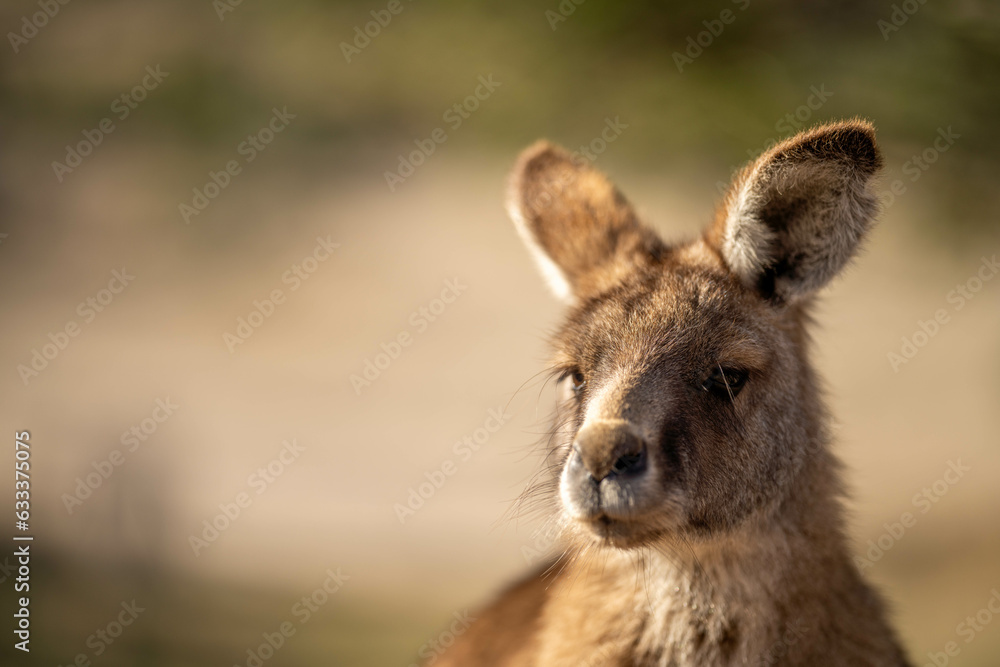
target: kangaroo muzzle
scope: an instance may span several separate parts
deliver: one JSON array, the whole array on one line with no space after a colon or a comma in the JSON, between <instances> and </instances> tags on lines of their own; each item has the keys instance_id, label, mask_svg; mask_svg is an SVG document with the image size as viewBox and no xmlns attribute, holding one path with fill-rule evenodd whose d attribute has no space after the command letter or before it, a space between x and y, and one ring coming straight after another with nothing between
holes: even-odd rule
<instances>
[{"instance_id":1,"label":"kangaroo muzzle","mask_svg":"<svg viewBox=\"0 0 1000 667\"><path fill-rule=\"evenodd\" d=\"M647 447L645 443L627 422L599 422L587 426L578 433L573 445L570 464L576 463L582 466L582 472L598 483L611 475L636 474L646 466Z\"/></svg>"},{"instance_id":2,"label":"kangaroo muzzle","mask_svg":"<svg viewBox=\"0 0 1000 667\"><path fill-rule=\"evenodd\" d=\"M648 486L651 476L651 467L648 444L627 421L596 421L586 426L577 434L565 464L560 482L563 503L570 515L577 519L589 522L597 521L628 520L645 509L650 496Z\"/></svg>"}]
</instances>

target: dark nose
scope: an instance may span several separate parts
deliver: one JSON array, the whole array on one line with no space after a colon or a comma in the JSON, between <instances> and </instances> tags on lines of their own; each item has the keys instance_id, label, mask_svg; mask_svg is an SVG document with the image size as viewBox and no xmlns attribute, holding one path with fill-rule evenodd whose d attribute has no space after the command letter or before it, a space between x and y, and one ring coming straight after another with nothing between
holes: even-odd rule
<instances>
[{"instance_id":1,"label":"dark nose","mask_svg":"<svg viewBox=\"0 0 1000 667\"><path fill-rule=\"evenodd\" d=\"M604 424L598 423L584 428L578 433L573 445L574 453L592 478L598 482L612 475L623 475L640 472L645 469L647 449L643 440L625 424Z\"/></svg>"}]
</instances>

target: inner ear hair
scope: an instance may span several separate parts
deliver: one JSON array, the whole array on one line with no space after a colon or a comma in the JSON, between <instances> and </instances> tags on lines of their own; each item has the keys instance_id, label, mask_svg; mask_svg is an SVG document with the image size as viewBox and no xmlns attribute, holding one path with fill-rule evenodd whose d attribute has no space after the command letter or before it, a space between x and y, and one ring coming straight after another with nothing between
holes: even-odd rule
<instances>
[{"instance_id":1,"label":"inner ear hair","mask_svg":"<svg viewBox=\"0 0 1000 667\"><path fill-rule=\"evenodd\" d=\"M618 281L635 266L660 252L663 245L656 235L640 223L632 206L607 178L585 160L545 141L540 141L523 152L512 172L508 185L507 206L511 218L556 295L568 302L606 289Z\"/></svg>"},{"instance_id":2,"label":"inner ear hair","mask_svg":"<svg viewBox=\"0 0 1000 667\"><path fill-rule=\"evenodd\" d=\"M857 252L877 213L877 199L870 187L872 178L883 164L875 141L874 128L865 121L853 120L819 127L795 136L775 146L745 168L734 181L707 236L709 243L717 248L729 268L744 284L761 292L764 297L793 302L811 294L828 283Z\"/></svg>"}]
</instances>

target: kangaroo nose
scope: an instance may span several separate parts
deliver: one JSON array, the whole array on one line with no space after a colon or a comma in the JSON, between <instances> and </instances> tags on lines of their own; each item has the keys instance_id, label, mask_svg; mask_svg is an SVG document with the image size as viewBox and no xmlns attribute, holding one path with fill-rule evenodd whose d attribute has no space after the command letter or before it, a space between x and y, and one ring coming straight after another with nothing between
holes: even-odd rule
<instances>
[{"instance_id":1,"label":"kangaroo nose","mask_svg":"<svg viewBox=\"0 0 1000 667\"><path fill-rule=\"evenodd\" d=\"M573 446L574 452L579 458L591 478L598 482L613 474L622 475L641 472L646 466L646 447L644 441L624 423L598 423L586 427L578 433Z\"/></svg>"}]
</instances>

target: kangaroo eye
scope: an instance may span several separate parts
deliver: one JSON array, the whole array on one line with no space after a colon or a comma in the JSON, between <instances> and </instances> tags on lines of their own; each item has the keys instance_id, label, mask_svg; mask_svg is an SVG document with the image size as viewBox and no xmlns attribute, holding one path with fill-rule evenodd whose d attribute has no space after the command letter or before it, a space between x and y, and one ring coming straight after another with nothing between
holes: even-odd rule
<instances>
[{"instance_id":1,"label":"kangaroo eye","mask_svg":"<svg viewBox=\"0 0 1000 667\"><path fill-rule=\"evenodd\" d=\"M710 392L721 398L728 399L735 398L742 389L746 382L748 376L747 372L741 370L717 366L711 373L701 386L703 390Z\"/></svg>"},{"instance_id":2,"label":"kangaroo eye","mask_svg":"<svg viewBox=\"0 0 1000 667\"><path fill-rule=\"evenodd\" d=\"M573 391L578 393L582 388L585 384L586 380L584 375L580 371L576 370L570 374L571 384Z\"/></svg>"}]
</instances>

